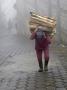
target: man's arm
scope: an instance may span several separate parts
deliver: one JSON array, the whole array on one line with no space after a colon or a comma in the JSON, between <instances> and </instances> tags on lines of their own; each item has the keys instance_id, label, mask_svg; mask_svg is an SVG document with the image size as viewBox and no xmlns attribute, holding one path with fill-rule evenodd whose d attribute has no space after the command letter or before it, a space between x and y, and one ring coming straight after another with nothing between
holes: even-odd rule
<instances>
[{"instance_id":1,"label":"man's arm","mask_svg":"<svg viewBox=\"0 0 67 90\"><path fill-rule=\"evenodd\" d=\"M31 40L35 39L36 34L37 33L33 32L30 37Z\"/></svg>"}]
</instances>

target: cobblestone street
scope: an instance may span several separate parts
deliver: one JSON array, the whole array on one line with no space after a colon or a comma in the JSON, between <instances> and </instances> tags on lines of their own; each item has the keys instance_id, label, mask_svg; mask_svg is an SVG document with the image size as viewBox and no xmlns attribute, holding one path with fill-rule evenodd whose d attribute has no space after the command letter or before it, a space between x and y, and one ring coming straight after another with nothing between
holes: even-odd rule
<instances>
[{"instance_id":1,"label":"cobblestone street","mask_svg":"<svg viewBox=\"0 0 67 90\"><path fill-rule=\"evenodd\" d=\"M67 60L66 62L67 56L67 49L66 47L56 46L50 48L50 55L49 70L47 72L43 72L41 73L37 72L38 68L38 65L37 60L35 54L34 47L34 43L25 37L20 37L16 35L10 35L12 36L7 36L0 39L0 44L1 42L0 47L0 90L67 90Z\"/></svg>"},{"instance_id":2,"label":"cobblestone street","mask_svg":"<svg viewBox=\"0 0 67 90\"><path fill-rule=\"evenodd\" d=\"M67 38L67 0L0 0L0 90L67 90ZM30 12L35 12L39 17L41 16L45 17L44 16L51 20L48 20L41 18L43 21L42 23L50 27L50 23L52 27L52 20L55 19L56 21L56 32L54 40L50 46L50 59L48 67L48 71L38 72L39 67L38 64L37 57L36 57L34 41L30 40L30 27ZM40 19L39 21L39 26L40 24ZM36 19L37 20L38 20L37 16ZM37 21L37 25L38 27L38 23ZM61 44L64 43L65 45ZM52 28L48 29L51 30L51 29ZM46 20L47 22L44 21ZM44 63L44 58L43 60ZM44 57L44 55L42 56Z\"/></svg>"}]
</instances>

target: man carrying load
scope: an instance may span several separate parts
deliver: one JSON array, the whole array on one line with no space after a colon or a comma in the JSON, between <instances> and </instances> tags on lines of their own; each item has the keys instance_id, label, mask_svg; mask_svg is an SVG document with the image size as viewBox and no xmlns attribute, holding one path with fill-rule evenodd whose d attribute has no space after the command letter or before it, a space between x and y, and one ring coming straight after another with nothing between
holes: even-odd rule
<instances>
[{"instance_id":1,"label":"man carrying load","mask_svg":"<svg viewBox=\"0 0 67 90\"><path fill-rule=\"evenodd\" d=\"M36 14L32 12L30 13L31 15L31 19L29 23L30 25L30 30L31 34L30 38L31 40L35 39L35 48L38 61L39 65L39 70L37 71L42 72L43 72L43 67L42 56L43 51L44 53L44 70L47 71L48 70L49 56L49 46L51 43L52 36L53 36L55 32L54 29L56 25L56 20L52 19L54 18L43 17Z\"/></svg>"},{"instance_id":2,"label":"man carrying load","mask_svg":"<svg viewBox=\"0 0 67 90\"><path fill-rule=\"evenodd\" d=\"M44 51L44 70L48 70L49 54L49 44L51 43L51 39L48 33L41 29L43 28L40 26L39 26L36 28L38 29L33 32L31 30L32 33L30 38L31 40L35 39L35 48L38 61L39 65L39 70L37 71L42 72L43 71L43 67L42 58L42 54ZM45 27L45 29L46 29L46 28Z\"/></svg>"}]
</instances>

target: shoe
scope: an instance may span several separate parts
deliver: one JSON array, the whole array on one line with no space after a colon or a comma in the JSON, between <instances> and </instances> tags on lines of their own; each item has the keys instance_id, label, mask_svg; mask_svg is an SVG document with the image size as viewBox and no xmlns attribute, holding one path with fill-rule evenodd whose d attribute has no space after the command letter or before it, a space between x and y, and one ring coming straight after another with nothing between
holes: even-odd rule
<instances>
[{"instance_id":1,"label":"shoe","mask_svg":"<svg viewBox=\"0 0 67 90\"><path fill-rule=\"evenodd\" d=\"M48 71L48 61L50 60L45 60L45 65L44 63L45 67L44 65L44 71Z\"/></svg>"},{"instance_id":2,"label":"shoe","mask_svg":"<svg viewBox=\"0 0 67 90\"><path fill-rule=\"evenodd\" d=\"M48 67L46 66L45 65L44 71L48 71Z\"/></svg>"},{"instance_id":3,"label":"shoe","mask_svg":"<svg viewBox=\"0 0 67 90\"><path fill-rule=\"evenodd\" d=\"M39 69L38 72L43 72L43 69Z\"/></svg>"}]
</instances>

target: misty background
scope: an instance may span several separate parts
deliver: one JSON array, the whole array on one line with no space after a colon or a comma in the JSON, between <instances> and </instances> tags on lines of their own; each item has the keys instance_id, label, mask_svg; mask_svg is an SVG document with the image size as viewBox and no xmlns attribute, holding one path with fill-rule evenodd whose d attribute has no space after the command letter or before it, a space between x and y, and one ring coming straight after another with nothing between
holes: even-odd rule
<instances>
[{"instance_id":1,"label":"misty background","mask_svg":"<svg viewBox=\"0 0 67 90\"><path fill-rule=\"evenodd\" d=\"M15 20L16 14L16 10L14 9L14 5L16 2L16 0L0 0L0 37L5 37L3 36L9 35L15 33L16 33L15 26L15 22L16 24Z\"/></svg>"},{"instance_id":2,"label":"misty background","mask_svg":"<svg viewBox=\"0 0 67 90\"><path fill-rule=\"evenodd\" d=\"M36 13L41 15L44 16L46 15L51 17L55 17L57 21L57 25L56 29L57 29L56 37L56 41L60 43L62 42L67 43L66 37L67 35L67 0L25 0L27 1L23 0L0 0L0 37L3 37L8 35L17 34L25 35L25 36L29 37L30 32L29 31L29 27L28 23L30 18L30 11L32 11L36 12Z\"/></svg>"}]
</instances>

